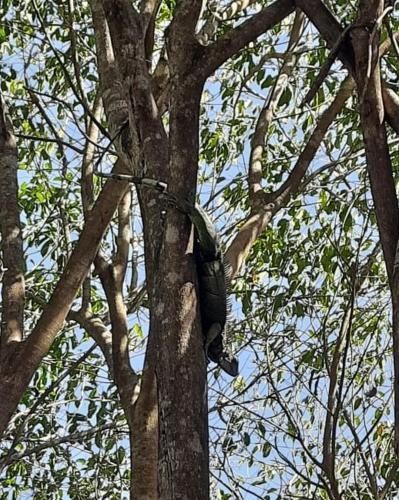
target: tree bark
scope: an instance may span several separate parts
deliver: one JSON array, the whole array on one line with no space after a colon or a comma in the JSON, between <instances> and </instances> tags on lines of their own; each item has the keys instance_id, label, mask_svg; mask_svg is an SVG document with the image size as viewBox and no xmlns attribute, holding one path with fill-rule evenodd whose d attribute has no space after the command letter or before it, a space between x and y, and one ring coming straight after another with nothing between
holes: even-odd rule
<instances>
[{"instance_id":1,"label":"tree bark","mask_svg":"<svg viewBox=\"0 0 399 500\"><path fill-rule=\"evenodd\" d=\"M399 454L399 368L398 289L397 282L398 276L395 270L395 258L399 236L399 209L391 163L384 120L384 110L379 63L379 33L384 7L384 0L371 0L360 2L359 14L355 24L351 31L351 36L355 59L355 79L357 84L359 99L359 108L367 161L367 165L381 242L391 291L393 310L393 345L394 367L395 437L395 443L396 453Z\"/></svg>"},{"instance_id":2,"label":"tree bark","mask_svg":"<svg viewBox=\"0 0 399 500\"><path fill-rule=\"evenodd\" d=\"M159 460L158 467L159 499L185 499L188 495L199 500L209 498L209 466L207 404L207 371L204 350L204 338L201 330L195 265L190 237L190 225L186 215L172 209L168 212L165 224L164 246L161 253L161 262L168 262L167 266L160 267L156 277L156 289L153 320L159 336L156 371L159 407ZM192 77L192 62L196 60L196 52L201 49L194 37L195 26L202 2L181 1L171 27L168 43L168 57L170 62L171 84L169 147L169 184L178 200L188 198L193 204L197 176L199 143L199 108L203 82ZM188 394L187 398L182 398L182 394Z\"/></svg>"},{"instance_id":3,"label":"tree bark","mask_svg":"<svg viewBox=\"0 0 399 500\"><path fill-rule=\"evenodd\" d=\"M382 94L378 52L379 40L379 28L374 24L383 11L384 4L383 0L372 0L367 5L363 3L357 21L351 32L351 36L355 58L355 79L357 84L359 99L359 108L372 194L377 216L377 221L389 279L391 286L395 259L396 247L399 235L399 210L384 122L384 107Z\"/></svg>"},{"instance_id":4,"label":"tree bark","mask_svg":"<svg viewBox=\"0 0 399 500\"><path fill-rule=\"evenodd\" d=\"M18 163L16 142L11 121L6 104L0 92L0 230L2 242L2 257L0 254L0 271L2 283L2 306L0 340L0 361L7 353L7 349L11 344L21 342L23 337L24 307L25 291L24 270L25 266L23 253L22 236L18 203L18 182L17 175Z\"/></svg>"}]
</instances>

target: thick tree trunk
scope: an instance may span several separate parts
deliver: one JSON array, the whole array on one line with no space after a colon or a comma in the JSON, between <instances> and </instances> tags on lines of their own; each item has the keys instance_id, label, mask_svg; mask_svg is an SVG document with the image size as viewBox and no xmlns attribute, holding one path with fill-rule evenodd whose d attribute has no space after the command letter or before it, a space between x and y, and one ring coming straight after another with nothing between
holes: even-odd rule
<instances>
[{"instance_id":1,"label":"thick tree trunk","mask_svg":"<svg viewBox=\"0 0 399 500\"><path fill-rule=\"evenodd\" d=\"M24 303L25 293L24 270L25 266L22 241L22 235L18 202L18 186L17 173L18 167L16 142L11 121L6 104L0 92L0 222L1 248L0 273L2 277L1 294L0 360L0 436L5 429L21 396L20 386L25 387L27 381L25 365L21 365L17 371L13 358L15 353L19 349L23 339L24 321Z\"/></svg>"},{"instance_id":2,"label":"thick tree trunk","mask_svg":"<svg viewBox=\"0 0 399 500\"><path fill-rule=\"evenodd\" d=\"M395 257L399 235L399 210L384 120L384 111L379 64L379 27L377 19L381 19L384 7L384 0L368 0L361 2L358 19L351 31L351 36L355 59L355 78L358 90L360 115L371 188L377 218L377 222L392 296L393 314L394 389L395 411L395 438L397 455L399 451L399 345L398 312L399 302L397 296L399 290L397 283L398 277L395 271Z\"/></svg>"},{"instance_id":3,"label":"thick tree trunk","mask_svg":"<svg viewBox=\"0 0 399 500\"><path fill-rule=\"evenodd\" d=\"M150 302L150 328L145 365L140 395L134 409L133 423L132 468L133 477L132 498L184 499L188 498L205 499L209 498L206 364L204 350L204 341L199 319L195 264L192 252L190 224L187 216L174 208L168 208L164 218L161 214L162 199L155 200L148 192L142 204L146 247L147 282ZM184 199L189 191L194 204L194 192L197 173L199 90L189 89L186 96L175 96L180 103L171 117L170 144L171 166L169 180L170 190L178 197Z\"/></svg>"},{"instance_id":4,"label":"thick tree trunk","mask_svg":"<svg viewBox=\"0 0 399 500\"><path fill-rule=\"evenodd\" d=\"M355 57L355 78L358 90L360 115L366 153L368 170L381 241L388 274L391 283L396 249L399 233L399 211L388 146L384 118L384 106L382 96L378 51L379 43L379 30L373 35L375 27L375 19L382 14L384 4L383 0L373 0L364 8L360 12L359 18L351 32L351 36Z\"/></svg>"},{"instance_id":5,"label":"thick tree trunk","mask_svg":"<svg viewBox=\"0 0 399 500\"><path fill-rule=\"evenodd\" d=\"M160 451L158 471L160 498L186 499L188 495L199 500L209 498L206 363L204 352L204 340L199 318L199 305L196 282L195 265L190 238L190 225L185 215L173 210L167 220L165 239L165 256L169 266L160 274L160 304L164 304L170 318L162 320L157 369L160 419ZM172 185L178 187L176 194L179 199L184 199L187 193L192 193L190 197L194 204L194 192L197 173L199 96L195 89L183 89L180 95L175 95L172 104L170 137L171 143L170 160Z\"/></svg>"}]
</instances>

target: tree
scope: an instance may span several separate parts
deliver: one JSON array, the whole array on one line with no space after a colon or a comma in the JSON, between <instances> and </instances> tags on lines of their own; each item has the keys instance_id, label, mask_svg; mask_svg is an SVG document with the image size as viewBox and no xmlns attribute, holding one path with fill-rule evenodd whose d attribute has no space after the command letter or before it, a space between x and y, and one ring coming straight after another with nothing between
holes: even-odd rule
<instances>
[{"instance_id":1,"label":"tree","mask_svg":"<svg viewBox=\"0 0 399 500\"><path fill-rule=\"evenodd\" d=\"M1 254L3 268L0 370L0 431L3 437L1 464L5 488L18 494L26 488L42 494L118 498L129 480L133 498L270 498L295 496L329 498L388 498L398 489L399 395L399 283L395 260L399 235L396 144L398 99L390 84L395 83L398 53L392 3L375 0L353 4L317 0L231 1L92 0L80 3L4 1L1 37L0 192ZM241 354L241 375L232 381L212 367L209 395L191 225L186 214L172 206L157 189L112 178L104 182L98 174L112 165L112 172L166 183L174 198L208 206L223 234L236 299L230 332L225 332L225 343ZM393 366L395 413L389 421L391 395L389 372ZM49 462L49 471L37 470L34 460ZM234 459L241 460L256 477L244 473ZM113 384L104 382L104 361ZM76 458L72 445L78 443L80 452ZM236 309L242 303L242 319Z\"/></svg>"}]
</instances>

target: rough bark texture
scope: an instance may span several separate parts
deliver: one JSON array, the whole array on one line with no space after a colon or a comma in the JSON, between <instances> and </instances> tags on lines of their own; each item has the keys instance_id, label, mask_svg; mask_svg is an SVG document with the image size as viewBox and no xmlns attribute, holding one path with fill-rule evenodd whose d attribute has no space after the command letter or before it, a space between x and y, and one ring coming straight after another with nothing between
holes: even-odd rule
<instances>
[{"instance_id":1,"label":"rough bark texture","mask_svg":"<svg viewBox=\"0 0 399 500\"><path fill-rule=\"evenodd\" d=\"M21 380L21 387L19 374L14 372L13 363L16 351L19 347L23 337L24 305L25 292L24 271L24 261L21 229L18 204L17 150L10 117L2 95L0 93L0 220L2 259L2 298L0 353L0 438L26 386L26 381Z\"/></svg>"},{"instance_id":2,"label":"rough bark texture","mask_svg":"<svg viewBox=\"0 0 399 500\"><path fill-rule=\"evenodd\" d=\"M141 391L134 410L132 431L133 471L133 494L140 498L186 498L188 490L194 498L208 498L208 463L206 385L206 368L202 337L199 322L195 283L195 267L192 255L188 250L190 228L186 217L176 210L169 210L165 221L161 220L159 201L154 193L142 191L140 196L143 218L146 253L147 286L150 303L150 329ZM106 2L105 7L119 70L131 92L127 96L130 120L137 128L142 147L142 156L146 166L146 176L168 181L177 196L183 196L190 191L193 200L196 182L198 147L198 119L200 91L186 80L188 69L181 61L192 61L192 53L198 46L193 37L196 17L199 13L199 2L181 2L172 24L170 40L172 75L172 95L169 146L166 150L166 135L151 92L152 87L144 57L143 34L134 11L127 12L128 8L125 2L119 2L117 7ZM192 395L184 401L181 397L182 393ZM121 23L125 24L129 29L121 29Z\"/></svg>"},{"instance_id":3,"label":"rough bark texture","mask_svg":"<svg viewBox=\"0 0 399 500\"><path fill-rule=\"evenodd\" d=\"M174 313L165 316L156 306L154 320L159 322L160 340L156 370L159 401L159 425L160 439L158 477L160 498L185 499L189 491L192 498L209 499L209 466L207 422L207 396L206 363L203 345L204 341L199 320L199 309L194 262L190 240L190 226L186 217L175 210L170 212L166 222L164 256L169 265L169 269L163 269L159 276L159 306ZM190 76L192 72L191 65L198 47L194 35L194 29L201 2L183 2L170 32L168 52L170 62L172 90L170 108L170 185L174 187L177 198L185 198L189 192L190 201L194 202L198 157L199 107L202 84ZM189 398L182 398L182 394L190 394Z\"/></svg>"},{"instance_id":4,"label":"rough bark texture","mask_svg":"<svg viewBox=\"0 0 399 500\"><path fill-rule=\"evenodd\" d=\"M384 122L384 106L382 96L378 52L379 39L378 32L373 37L373 31L376 20L382 13L384 2L379 0L363 4L356 26L350 31L355 55L355 77L358 89L360 114L365 146L368 170L377 219L388 274L391 284L397 243L399 235L399 211Z\"/></svg>"},{"instance_id":5,"label":"rough bark texture","mask_svg":"<svg viewBox=\"0 0 399 500\"><path fill-rule=\"evenodd\" d=\"M0 226L2 245L2 258L0 262L0 272L2 276L2 309L0 347L0 358L6 355L6 349L10 344L21 341L23 336L24 302L25 289L24 274L24 260L22 242L22 237L18 204L17 153L16 143L8 110L1 94L0 95Z\"/></svg>"},{"instance_id":6,"label":"rough bark texture","mask_svg":"<svg viewBox=\"0 0 399 500\"><path fill-rule=\"evenodd\" d=\"M151 90L151 82L145 57L145 49L143 37L143 29L138 20L138 13L125 1L103 3L115 54L116 63L115 68L121 84L116 90L119 94L113 92L115 101L124 102L128 113L130 134L139 142L131 153L121 144L122 153L127 160L131 158L134 163L126 166L140 176L141 160L146 162L147 176L162 180L165 179L168 157L163 126L157 112ZM154 282L158 266L156 262L159 257L159 251L163 236L160 224L159 201L154 193L146 191L138 193L142 210L146 258L146 276L150 307L150 328L140 393L135 405L130 407L128 421L132 422L130 431L132 458L132 469L131 496L144 499L158 498L157 468L158 464L158 411L155 369L156 354L158 345L158 331L152 320L152 311L156 302L153 298L153 292L156 288ZM111 121L114 106L110 106L108 116ZM102 71L103 80L107 81L107 73Z\"/></svg>"}]
</instances>

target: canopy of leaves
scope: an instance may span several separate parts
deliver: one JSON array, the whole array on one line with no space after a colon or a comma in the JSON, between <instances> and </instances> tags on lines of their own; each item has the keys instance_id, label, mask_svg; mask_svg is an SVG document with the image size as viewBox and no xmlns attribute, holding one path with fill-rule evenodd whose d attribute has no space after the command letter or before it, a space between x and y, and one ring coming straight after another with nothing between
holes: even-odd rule
<instances>
[{"instance_id":1,"label":"canopy of leaves","mask_svg":"<svg viewBox=\"0 0 399 500\"><path fill-rule=\"evenodd\" d=\"M212 498L329 498L330 484L322 466L328 454L334 458L336 480L347 498L372 498L380 486L393 495L399 483L399 476L392 467L392 372L388 289L366 170L355 92L331 124L297 192L274 217L256 243L233 285L229 337L240 360L240 376L233 381L211 366L209 379ZM27 268L28 309L26 331L32 327L62 270L82 227L81 177L91 117L96 114L101 127L94 153L100 169L109 170L113 149L102 155L110 140L104 115L99 112L99 89L91 14L88 2L22 1L2 0L3 23L0 29L1 87L11 109L19 151L21 205ZM213 217L227 247L249 208L247 179L254 134L261 110L274 108L261 157L263 189L271 194L286 180L322 116L331 105L347 73L337 62L310 106L300 106L329 51L314 27L304 18L294 45L287 45L295 18L291 16L226 63L208 82L202 98L199 198ZM129 491L129 463L127 427L101 351L72 314L35 376L1 446L2 490L8 499L33 494L39 498L120 498ZM133 202L133 238L126 297L133 297L143 276L143 249L139 210ZM130 306L131 354L134 367L141 368L149 315L144 301L139 309ZM217 23L210 42L270 2L248 1L246 8ZM91 311L107 324L107 305L96 276L91 279ZM155 40L160 46L175 3L164 1L158 17ZM354 2L326 1L339 20L348 22L355 16ZM397 86L397 54L387 51L383 60L383 77ZM221 0L203 11L203 23L231 4ZM397 180L398 176L398 140L392 137L389 146ZM113 251L116 222L104 242L105 251ZM277 89L283 73L288 75L276 102ZM390 18L391 30L397 29L397 13ZM96 191L101 182L94 176ZM83 298L76 297L76 310Z\"/></svg>"}]
</instances>

